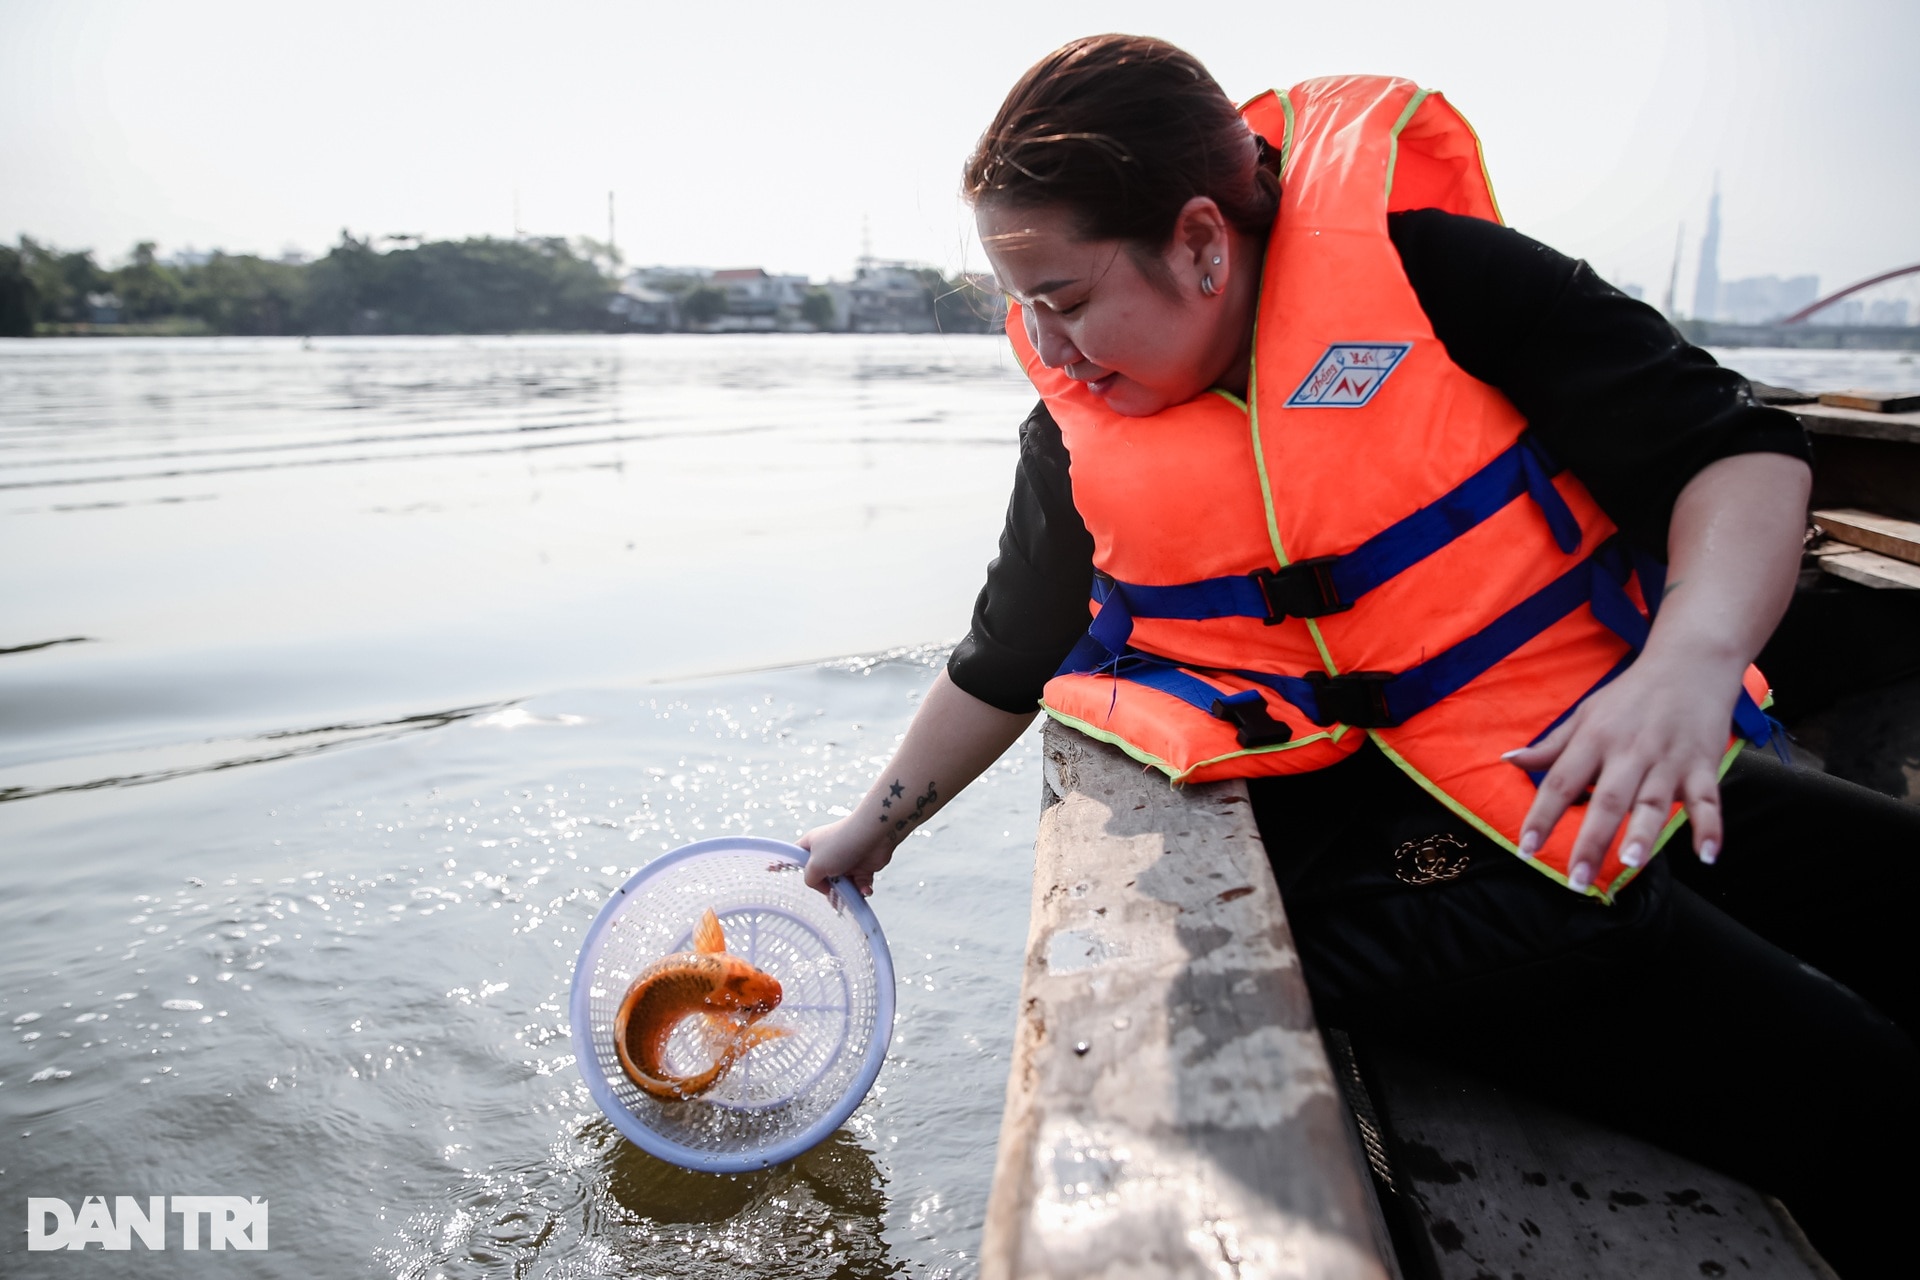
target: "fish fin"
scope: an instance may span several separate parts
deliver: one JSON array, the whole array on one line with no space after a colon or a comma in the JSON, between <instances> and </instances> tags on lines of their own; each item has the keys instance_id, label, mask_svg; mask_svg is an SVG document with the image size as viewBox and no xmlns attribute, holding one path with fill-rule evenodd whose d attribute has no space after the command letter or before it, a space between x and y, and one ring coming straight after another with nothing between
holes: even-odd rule
<instances>
[{"instance_id":1,"label":"fish fin","mask_svg":"<svg viewBox=\"0 0 1920 1280\"><path fill-rule=\"evenodd\" d=\"M703 1015L710 1043L718 1046L723 1055L738 1058L755 1046L791 1034L786 1028L757 1023L743 1024L737 1017L725 1014L707 1013Z\"/></svg>"},{"instance_id":2,"label":"fish fin","mask_svg":"<svg viewBox=\"0 0 1920 1280\"><path fill-rule=\"evenodd\" d=\"M724 952L726 948L725 937L717 915L712 909L708 908L695 928L693 938L695 949L701 953L715 954Z\"/></svg>"}]
</instances>

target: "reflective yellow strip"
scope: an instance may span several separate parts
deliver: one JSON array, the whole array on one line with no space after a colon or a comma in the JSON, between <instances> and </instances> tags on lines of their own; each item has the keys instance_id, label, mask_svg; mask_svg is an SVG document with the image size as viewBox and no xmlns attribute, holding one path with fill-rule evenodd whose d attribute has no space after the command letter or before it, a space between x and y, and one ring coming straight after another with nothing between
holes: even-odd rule
<instances>
[{"instance_id":1,"label":"reflective yellow strip","mask_svg":"<svg viewBox=\"0 0 1920 1280\"><path fill-rule=\"evenodd\" d=\"M1291 563L1284 548L1277 526L1277 518L1269 476L1265 461L1260 429L1258 388L1259 364L1254 360L1249 373L1248 417L1252 447L1261 491L1271 546L1279 566L1283 568ZM1339 674L1319 629L1312 619L1304 620L1328 674ZM1256 354L1259 349L1259 318L1256 314L1252 343Z\"/></svg>"},{"instance_id":2,"label":"reflective yellow strip","mask_svg":"<svg viewBox=\"0 0 1920 1280\"><path fill-rule=\"evenodd\" d=\"M1430 94L1429 90L1421 89L1415 93L1391 129L1384 196L1390 198L1397 158L1398 139L1399 135L1417 110Z\"/></svg>"},{"instance_id":3,"label":"reflective yellow strip","mask_svg":"<svg viewBox=\"0 0 1920 1280\"><path fill-rule=\"evenodd\" d=\"M1399 768L1431 795L1498 845L1518 856L1517 845L1423 775L1382 739L1378 731L1369 731L1369 735L1382 752ZM1656 840L1647 860L1638 868L1623 867L1620 874L1606 887L1591 885L1585 892L1611 906L1615 895L1651 863L1653 857L1688 820L1683 809L1670 818ZM1725 753L1718 769L1718 775L1722 779L1745 744L1744 739L1736 738ZM1523 859L1537 871L1565 887L1569 884L1565 875L1537 859Z\"/></svg>"},{"instance_id":4,"label":"reflective yellow strip","mask_svg":"<svg viewBox=\"0 0 1920 1280\"><path fill-rule=\"evenodd\" d=\"M1321 732L1267 747L1237 750L1194 763L1183 770L1163 759L1137 746L1112 731L1097 728L1078 718L1062 712L1043 702L1042 707L1053 719L1090 737L1117 747L1130 757L1165 772L1174 785L1181 785L1197 771L1231 759L1285 751L1323 740L1338 741L1344 731L1344 726L1333 732Z\"/></svg>"},{"instance_id":5,"label":"reflective yellow strip","mask_svg":"<svg viewBox=\"0 0 1920 1280\"><path fill-rule=\"evenodd\" d=\"M1473 139L1486 192L1494 209L1496 220L1504 226L1504 220L1485 159L1484 148L1479 135L1470 122L1455 108L1454 115L1467 129Z\"/></svg>"},{"instance_id":6,"label":"reflective yellow strip","mask_svg":"<svg viewBox=\"0 0 1920 1280\"><path fill-rule=\"evenodd\" d=\"M1295 132L1295 112L1289 96L1284 90L1276 94L1283 111L1285 123L1282 142L1280 148L1280 172L1283 177L1287 163L1290 158Z\"/></svg>"}]
</instances>

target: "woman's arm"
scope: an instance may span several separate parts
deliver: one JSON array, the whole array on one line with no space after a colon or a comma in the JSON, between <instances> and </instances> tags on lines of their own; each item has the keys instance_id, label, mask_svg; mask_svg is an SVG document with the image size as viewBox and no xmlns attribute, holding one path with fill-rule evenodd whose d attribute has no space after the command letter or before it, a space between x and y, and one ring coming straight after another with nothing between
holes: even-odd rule
<instances>
[{"instance_id":1,"label":"woman's arm","mask_svg":"<svg viewBox=\"0 0 1920 1280\"><path fill-rule=\"evenodd\" d=\"M1040 404L1022 426L1020 459L996 558L989 566L968 633L934 682L892 761L850 817L807 833L799 843L811 851L806 881L819 890L831 876L851 875L862 892L871 894L874 873L888 865L895 847L997 759L1032 721L1043 686L1087 627L1093 542L1072 502L1068 455L1055 422Z\"/></svg>"},{"instance_id":2,"label":"woman's arm","mask_svg":"<svg viewBox=\"0 0 1920 1280\"><path fill-rule=\"evenodd\" d=\"M1746 453L1719 459L1695 474L1674 504L1669 533L1669 570L1666 591L1645 649L1623 675L1584 703L1561 727L1536 746L1507 754L1513 765L1529 770L1549 769L1523 827L1522 853L1537 849L1571 803L1592 785L1592 793L1571 858L1569 880L1576 890L1587 887L1623 818L1629 821L1620 856L1631 866L1645 862L1676 798L1687 807L1696 853L1709 863L1718 855L1723 835L1716 780L1743 671L1776 626L1790 599L1798 570L1810 483L1809 466L1781 453Z\"/></svg>"},{"instance_id":3,"label":"woman's arm","mask_svg":"<svg viewBox=\"0 0 1920 1280\"><path fill-rule=\"evenodd\" d=\"M996 760L1030 724L1035 712L1012 713L995 708L957 687L944 669L935 679L894 757L850 816L806 833L797 843L810 851L805 878L810 887L824 891L828 878L849 875L863 894L871 894L874 874L890 863L895 847Z\"/></svg>"}]
</instances>

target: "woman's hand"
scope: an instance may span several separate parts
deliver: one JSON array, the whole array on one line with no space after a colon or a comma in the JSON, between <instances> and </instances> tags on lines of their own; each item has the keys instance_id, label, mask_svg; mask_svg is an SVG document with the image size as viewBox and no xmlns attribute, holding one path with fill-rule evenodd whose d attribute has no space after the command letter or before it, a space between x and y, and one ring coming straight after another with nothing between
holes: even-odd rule
<instances>
[{"instance_id":1,"label":"woman's hand","mask_svg":"<svg viewBox=\"0 0 1920 1280\"><path fill-rule=\"evenodd\" d=\"M1569 806L1592 789L1569 862L1569 885L1579 891L1590 885L1623 819L1628 822L1619 857L1629 867L1641 866L1649 857L1676 799L1686 806L1697 856L1709 864L1716 858L1723 836L1717 781L1744 664L1698 658L1664 661L1643 659L1585 702L1567 721L1537 745L1506 754L1506 760L1530 772L1548 770L1523 824L1521 854L1536 854Z\"/></svg>"},{"instance_id":2,"label":"woman's hand","mask_svg":"<svg viewBox=\"0 0 1920 1280\"><path fill-rule=\"evenodd\" d=\"M1629 821L1620 856L1630 867L1645 863L1677 797L1691 820L1695 852L1712 863L1724 841L1717 778L1744 669L1770 635L1791 597L1799 563L1811 475L1806 463L1783 454L1751 453L1722 458L1697 473L1677 498L1670 527L1668 584L1645 648L1625 673L1586 701L1566 723L1538 744L1502 757L1526 771L1549 769L1523 825L1520 848L1526 856L1538 852L1569 805L1592 786L1592 794L1570 858L1569 886L1584 893L1625 817Z\"/></svg>"},{"instance_id":3,"label":"woman's hand","mask_svg":"<svg viewBox=\"0 0 1920 1280\"><path fill-rule=\"evenodd\" d=\"M824 891L829 879L848 875L863 895L872 896L874 875L891 861L895 845L884 833L872 830L867 823L855 825L853 814L836 822L810 830L795 842L811 853L804 874L809 887Z\"/></svg>"}]
</instances>

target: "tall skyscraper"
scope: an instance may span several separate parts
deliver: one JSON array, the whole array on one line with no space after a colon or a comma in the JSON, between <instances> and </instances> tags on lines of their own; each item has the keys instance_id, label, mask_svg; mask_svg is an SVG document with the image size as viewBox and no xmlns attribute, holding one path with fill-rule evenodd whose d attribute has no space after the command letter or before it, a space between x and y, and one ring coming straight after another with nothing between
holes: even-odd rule
<instances>
[{"instance_id":1,"label":"tall skyscraper","mask_svg":"<svg viewBox=\"0 0 1920 1280\"><path fill-rule=\"evenodd\" d=\"M1716 174L1709 207L1706 229L1701 245L1693 304L1693 313L1696 319L1716 319L1719 311L1719 281L1717 260L1720 234L1720 198Z\"/></svg>"}]
</instances>

